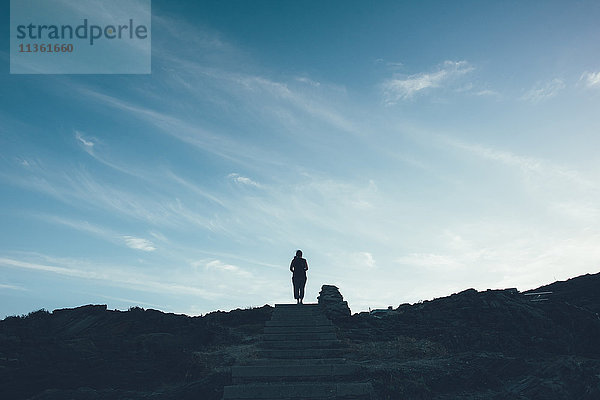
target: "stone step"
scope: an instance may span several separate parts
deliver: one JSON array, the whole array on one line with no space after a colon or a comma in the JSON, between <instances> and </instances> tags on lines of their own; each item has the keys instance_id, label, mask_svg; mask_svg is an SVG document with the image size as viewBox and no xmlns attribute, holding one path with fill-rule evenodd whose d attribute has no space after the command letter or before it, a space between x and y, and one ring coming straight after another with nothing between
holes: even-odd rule
<instances>
[{"instance_id":1,"label":"stone step","mask_svg":"<svg viewBox=\"0 0 600 400\"><path fill-rule=\"evenodd\" d=\"M291 349L262 349L257 351L257 357L261 358L284 359L304 359L317 358L322 359L343 357L348 349L341 348L310 348L290 350Z\"/></svg>"},{"instance_id":2,"label":"stone step","mask_svg":"<svg viewBox=\"0 0 600 400\"><path fill-rule=\"evenodd\" d=\"M323 317L317 317L313 318L273 318L268 322L276 324L278 323L283 324L289 324L289 326L309 326L332 325L330 321Z\"/></svg>"},{"instance_id":3,"label":"stone step","mask_svg":"<svg viewBox=\"0 0 600 400\"><path fill-rule=\"evenodd\" d=\"M318 326L307 326L299 327L289 326L267 327L263 329L264 334L276 334L299 333L335 333L335 329L333 325L322 325Z\"/></svg>"},{"instance_id":4,"label":"stone step","mask_svg":"<svg viewBox=\"0 0 600 400\"><path fill-rule=\"evenodd\" d=\"M225 386L223 399L265 399L292 400L311 399L315 400L336 399L371 399L373 394L372 386L368 383L341 383L261 383Z\"/></svg>"},{"instance_id":5,"label":"stone step","mask_svg":"<svg viewBox=\"0 0 600 400\"><path fill-rule=\"evenodd\" d=\"M322 319L328 319L322 314L285 314L281 313L283 314L272 314L270 320L301 320Z\"/></svg>"},{"instance_id":6,"label":"stone step","mask_svg":"<svg viewBox=\"0 0 600 400\"><path fill-rule=\"evenodd\" d=\"M323 313L321 309L319 308L315 308L293 309L291 308L287 309L283 308L285 309L277 309L273 310L273 315L279 314L300 315L308 315L321 314Z\"/></svg>"},{"instance_id":7,"label":"stone step","mask_svg":"<svg viewBox=\"0 0 600 400\"><path fill-rule=\"evenodd\" d=\"M317 325L331 325L331 321L326 318L322 316L316 316L314 317L305 318L287 317L275 317L271 318L268 322L281 323L290 323L298 325L296 326Z\"/></svg>"},{"instance_id":8,"label":"stone step","mask_svg":"<svg viewBox=\"0 0 600 400\"><path fill-rule=\"evenodd\" d=\"M264 341L290 341L301 340L337 340L337 335L333 332L310 332L296 331L289 333L265 334L264 333L263 338Z\"/></svg>"},{"instance_id":9,"label":"stone step","mask_svg":"<svg viewBox=\"0 0 600 400\"><path fill-rule=\"evenodd\" d=\"M276 305L275 310L274 308L273 314L292 314L296 315L317 314L322 314L322 308L315 304L316 305L291 305L287 307L283 307Z\"/></svg>"},{"instance_id":10,"label":"stone step","mask_svg":"<svg viewBox=\"0 0 600 400\"><path fill-rule=\"evenodd\" d=\"M283 308L276 307L273 311L273 313L279 313L300 314L321 313L323 309L320 307L315 306L315 307L308 306L304 305L305 306L298 306Z\"/></svg>"},{"instance_id":11,"label":"stone step","mask_svg":"<svg viewBox=\"0 0 600 400\"><path fill-rule=\"evenodd\" d=\"M301 308L293 309L295 308L279 309L274 309L272 314L275 315L310 315L323 314L323 309L319 307L313 308Z\"/></svg>"},{"instance_id":12,"label":"stone step","mask_svg":"<svg viewBox=\"0 0 600 400\"><path fill-rule=\"evenodd\" d=\"M260 347L264 348L273 349L305 349L336 348L342 345L341 341L335 339L331 340L293 340L271 341L263 341L259 343Z\"/></svg>"},{"instance_id":13,"label":"stone step","mask_svg":"<svg viewBox=\"0 0 600 400\"><path fill-rule=\"evenodd\" d=\"M274 310L272 314L273 315L295 315L299 316L308 315L321 315L323 314L321 310L321 309L300 310L284 309L282 310Z\"/></svg>"},{"instance_id":14,"label":"stone step","mask_svg":"<svg viewBox=\"0 0 600 400\"><path fill-rule=\"evenodd\" d=\"M305 304L288 303L276 304L278 303L275 304L275 309L296 309L300 310L305 309L318 309L320 304L316 303L303 303Z\"/></svg>"},{"instance_id":15,"label":"stone step","mask_svg":"<svg viewBox=\"0 0 600 400\"><path fill-rule=\"evenodd\" d=\"M334 326L329 319L323 318L317 318L313 319L297 319L295 320L277 319L264 322L266 327L289 327L328 326Z\"/></svg>"},{"instance_id":16,"label":"stone step","mask_svg":"<svg viewBox=\"0 0 600 400\"><path fill-rule=\"evenodd\" d=\"M295 359L278 359L267 358L263 359L255 359L251 361L248 365L266 365L291 366L305 365L328 364L339 364L347 362L345 358L317 358Z\"/></svg>"},{"instance_id":17,"label":"stone step","mask_svg":"<svg viewBox=\"0 0 600 400\"><path fill-rule=\"evenodd\" d=\"M301 315L282 314L276 315L278 314L273 314L270 320L305 320L324 319L328 320L325 316L321 314L318 314L308 315L309 314Z\"/></svg>"},{"instance_id":18,"label":"stone step","mask_svg":"<svg viewBox=\"0 0 600 400\"><path fill-rule=\"evenodd\" d=\"M359 371L360 367L355 364L337 364L318 364L296 365L283 366L279 365L262 365L240 366L233 366L231 370L234 382L241 382L241 380L256 380L267 381L275 379L296 380L302 379L306 380L308 378L316 380L335 380L337 378L355 374Z\"/></svg>"}]
</instances>

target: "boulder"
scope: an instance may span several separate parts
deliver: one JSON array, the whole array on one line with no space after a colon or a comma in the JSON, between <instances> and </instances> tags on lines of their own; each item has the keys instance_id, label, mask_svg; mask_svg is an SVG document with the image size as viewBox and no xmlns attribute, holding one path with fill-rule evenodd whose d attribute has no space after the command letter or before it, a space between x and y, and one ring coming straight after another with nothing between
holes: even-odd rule
<instances>
[{"instance_id":1,"label":"boulder","mask_svg":"<svg viewBox=\"0 0 600 400\"><path fill-rule=\"evenodd\" d=\"M327 317L333 320L350 316L351 314L347 301L343 301L343 297L336 286L330 285L323 285L318 298L318 303Z\"/></svg>"}]
</instances>

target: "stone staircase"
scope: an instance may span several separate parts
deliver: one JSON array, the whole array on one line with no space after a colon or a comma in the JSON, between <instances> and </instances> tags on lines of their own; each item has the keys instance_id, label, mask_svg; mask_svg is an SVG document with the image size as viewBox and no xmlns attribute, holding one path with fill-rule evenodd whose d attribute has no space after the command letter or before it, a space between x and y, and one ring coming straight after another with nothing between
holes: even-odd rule
<instances>
[{"instance_id":1,"label":"stone staircase","mask_svg":"<svg viewBox=\"0 0 600 400\"><path fill-rule=\"evenodd\" d=\"M312 399L318 400L331 399L373 399L373 390L370 383L355 382L359 369L358 365L347 362L343 357L345 350L336 335L333 323L322 314L318 304L276 304L271 320L266 322L264 333L257 359L249 365L232 366L232 378L233 384L224 388L223 400L238 399L270 399L289 400Z\"/></svg>"}]
</instances>

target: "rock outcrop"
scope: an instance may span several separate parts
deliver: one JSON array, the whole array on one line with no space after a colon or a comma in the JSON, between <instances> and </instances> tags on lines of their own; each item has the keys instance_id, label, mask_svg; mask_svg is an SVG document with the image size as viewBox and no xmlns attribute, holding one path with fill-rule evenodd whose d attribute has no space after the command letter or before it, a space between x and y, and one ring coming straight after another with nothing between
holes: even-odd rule
<instances>
[{"instance_id":1,"label":"rock outcrop","mask_svg":"<svg viewBox=\"0 0 600 400\"><path fill-rule=\"evenodd\" d=\"M351 316L351 312L347 302L343 300L343 297L336 286L330 285L323 285L320 293L318 297L318 303L327 317L333 320Z\"/></svg>"}]
</instances>

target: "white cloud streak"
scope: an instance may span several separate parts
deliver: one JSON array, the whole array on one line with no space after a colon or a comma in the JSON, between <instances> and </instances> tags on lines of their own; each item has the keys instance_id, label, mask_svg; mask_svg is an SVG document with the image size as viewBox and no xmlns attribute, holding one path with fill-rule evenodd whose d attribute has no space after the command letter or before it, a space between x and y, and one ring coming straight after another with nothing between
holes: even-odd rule
<instances>
[{"instance_id":1,"label":"white cloud streak","mask_svg":"<svg viewBox=\"0 0 600 400\"><path fill-rule=\"evenodd\" d=\"M43 215L38 215L39 218L46 221L66 226L76 230L91 234L113 243L120 244L124 244L128 247L137 250L148 251L152 251L156 250L155 245L149 240L128 235L121 235L110 229L102 227L92 224L87 221L82 221L74 220L57 216Z\"/></svg>"},{"instance_id":2,"label":"white cloud streak","mask_svg":"<svg viewBox=\"0 0 600 400\"><path fill-rule=\"evenodd\" d=\"M456 148L467 151L480 157L486 159L499 162L508 166L515 167L525 172L548 175L556 178L560 178L587 188L592 188L597 187L595 183L577 171L562 165L558 165L542 159L518 155L509 151L499 150L477 144L466 143L449 137L443 137L444 142Z\"/></svg>"},{"instance_id":3,"label":"white cloud streak","mask_svg":"<svg viewBox=\"0 0 600 400\"><path fill-rule=\"evenodd\" d=\"M562 79L555 78L551 81L546 83L541 83L537 85L525 93L521 98L521 100L529 102L533 104L537 104L550 99L558 95L559 92L566 88L566 85Z\"/></svg>"},{"instance_id":4,"label":"white cloud streak","mask_svg":"<svg viewBox=\"0 0 600 400\"><path fill-rule=\"evenodd\" d=\"M81 132L77 131L75 131L75 135L80 144L84 146L85 150L89 152L90 151L92 150L95 144L91 139L87 139L83 136Z\"/></svg>"},{"instance_id":5,"label":"white cloud streak","mask_svg":"<svg viewBox=\"0 0 600 400\"><path fill-rule=\"evenodd\" d=\"M242 176L237 173L232 173L228 175L228 178L239 184L250 186L258 187L262 186L260 184L247 177Z\"/></svg>"},{"instance_id":6,"label":"white cloud streak","mask_svg":"<svg viewBox=\"0 0 600 400\"><path fill-rule=\"evenodd\" d=\"M1 284L0 282L0 289L14 290L21 291L27 291L27 289L23 287L19 286L6 284Z\"/></svg>"},{"instance_id":7,"label":"white cloud streak","mask_svg":"<svg viewBox=\"0 0 600 400\"><path fill-rule=\"evenodd\" d=\"M192 265L197 268L203 266L206 270L210 271L225 272L223 273L233 274L241 276L248 278L252 276L252 274L246 271L235 265L231 264L225 263L220 260L214 259L216 260L210 260L193 262Z\"/></svg>"},{"instance_id":8,"label":"white cloud streak","mask_svg":"<svg viewBox=\"0 0 600 400\"><path fill-rule=\"evenodd\" d=\"M217 228L210 218L187 207L181 199L175 198L170 194L162 194L146 190L140 191L118 188L104 182L100 182L89 173L84 170L77 171L69 170L53 172L40 167L34 174L25 178L0 173L0 178L14 185L46 194L68 204L81 208L92 207L111 212L115 212L133 219L144 221L153 225L170 226L179 226L193 224L212 231Z\"/></svg>"},{"instance_id":9,"label":"white cloud streak","mask_svg":"<svg viewBox=\"0 0 600 400\"><path fill-rule=\"evenodd\" d=\"M153 243L149 240L135 237L131 236L122 236L127 246L133 249L139 250L147 252L151 252L157 250Z\"/></svg>"},{"instance_id":10,"label":"white cloud streak","mask_svg":"<svg viewBox=\"0 0 600 400\"><path fill-rule=\"evenodd\" d=\"M165 280L157 280L157 278L146 274L128 271L128 268L120 268L101 266L94 266L94 269L87 269L75 268L63 265L53 265L14 259L10 258L0 257L0 267L7 267L33 271L37 271L87 280L101 281L114 286L125 287L150 292L163 294L186 295L191 295L209 298L219 298L220 295L207 290L173 281Z\"/></svg>"},{"instance_id":11,"label":"white cloud streak","mask_svg":"<svg viewBox=\"0 0 600 400\"><path fill-rule=\"evenodd\" d=\"M584 72L580 78L580 81L583 81L587 88L600 88L600 71L597 72Z\"/></svg>"},{"instance_id":12,"label":"white cloud streak","mask_svg":"<svg viewBox=\"0 0 600 400\"><path fill-rule=\"evenodd\" d=\"M438 271L441 269L457 269L464 265L452 256L439 254L425 253L411 253L409 254L398 258L394 261L399 264L411 267L424 268Z\"/></svg>"},{"instance_id":13,"label":"white cloud streak","mask_svg":"<svg viewBox=\"0 0 600 400\"><path fill-rule=\"evenodd\" d=\"M371 270L375 268L376 268L376 263L372 253L368 252L360 252L356 254L357 262L364 266L365 269Z\"/></svg>"},{"instance_id":14,"label":"white cloud streak","mask_svg":"<svg viewBox=\"0 0 600 400\"><path fill-rule=\"evenodd\" d=\"M173 114L157 111L151 108L136 104L87 88L80 87L79 90L83 95L93 99L96 99L109 106L130 114L146 122L153 127L158 128L160 132L174 137L184 142L228 160L244 165L248 164L249 160L255 159L253 155L263 153L255 149L245 147L234 141L229 139L223 135L218 135Z\"/></svg>"},{"instance_id":15,"label":"white cloud streak","mask_svg":"<svg viewBox=\"0 0 600 400\"><path fill-rule=\"evenodd\" d=\"M412 98L416 95L428 89L440 88L454 79L464 75L475 69L466 61L446 61L434 72L425 73L425 72L412 75L387 80L382 85L384 97L386 104L390 105L402 100L408 100Z\"/></svg>"}]
</instances>

